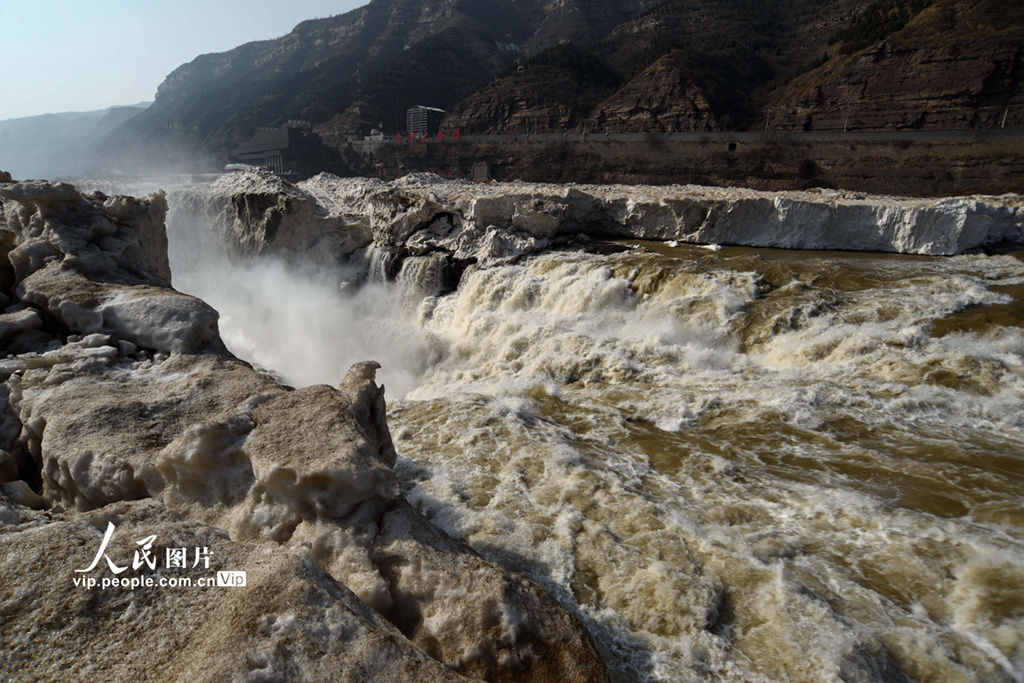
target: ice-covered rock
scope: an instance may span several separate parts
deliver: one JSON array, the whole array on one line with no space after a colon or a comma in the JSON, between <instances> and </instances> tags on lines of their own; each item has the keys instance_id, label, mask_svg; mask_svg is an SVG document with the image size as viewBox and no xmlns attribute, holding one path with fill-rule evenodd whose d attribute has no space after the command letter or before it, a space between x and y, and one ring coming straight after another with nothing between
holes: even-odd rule
<instances>
[{"instance_id":1,"label":"ice-covered rock","mask_svg":"<svg viewBox=\"0 0 1024 683\"><path fill-rule=\"evenodd\" d=\"M176 213L205 223L232 252L251 255L267 253L302 255L335 263L368 243L378 263L370 268L394 280L403 270L404 259L431 256L444 259L445 282L471 262L484 267L506 263L577 237L628 237L698 244L873 251L949 255L999 241L1024 239L1024 200L1019 196L913 199L824 190L772 193L742 189L693 186L555 185L514 182L479 184L446 180L433 174L413 174L388 183L375 179L341 179L325 174L293 186L262 171L229 175L206 190L181 192Z\"/></svg>"},{"instance_id":2,"label":"ice-covered rock","mask_svg":"<svg viewBox=\"0 0 1024 683\"><path fill-rule=\"evenodd\" d=\"M465 678L423 652L349 590L310 561L307 550L233 540L221 529L184 520L155 501L121 502L87 513L31 512L0 491L0 582L2 586L4 626L0 631L0 670L7 676L40 680L148 680L159 677L186 680L300 680L461 681ZM197 572L187 569L165 569L162 556L167 548L205 548L220 567L247 571L245 588L191 587L88 590L74 585L75 570L90 565L108 522L117 527L107 551L111 558L131 558L138 539L155 536L154 552L161 556L157 569L131 574L155 580L196 580Z\"/></svg>"},{"instance_id":3,"label":"ice-covered rock","mask_svg":"<svg viewBox=\"0 0 1024 683\"><path fill-rule=\"evenodd\" d=\"M22 302L45 310L72 333L110 333L142 347L164 352L199 350L209 345L219 345L216 312L201 301L170 289L166 236L163 225L168 205L162 192L145 199L79 194L71 184L30 181L0 187L4 221L2 233L4 260L3 268L17 297Z\"/></svg>"},{"instance_id":4,"label":"ice-covered rock","mask_svg":"<svg viewBox=\"0 0 1024 683\"><path fill-rule=\"evenodd\" d=\"M170 229L176 229L175 223L198 221L213 227L216 241L233 255L251 257L271 254L284 257L298 256L325 262L334 262L368 244L372 238L364 212L352 213L349 207L359 204L373 185L373 181L346 184L343 180L322 173L297 187L263 170L229 173L207 187L173 193L177 209Z\"/></svg>"},{"instance_id":5,"label":"ice-covered rock","mask_svg":"<svg viewBox=\"0 0 1024 683\"><path fill-rule=\"evenodd\" d=\"M36 310L26 308L21 310L0 314L0 341L5 341L18 335L35 329L42 326L42 320Z\"/></svg>"},{"instance_id":6,"label":"ice-covered rock","mask_svg":"<svg viewBox=\"0 0 1024 683\"><path fill-rule=\"evenodd\" d=\"M444 535L412 509L400 494L393 468L397 457L386 422L383 388L375 383L376 362L357 363L336 388L322 385L294 391L228 354L218 336L215 312L200 300L175 292L158 272L166 265L162 194L143 200L80 194L69 185L33 182L1 188L0 289L10 304L0 320L0 562L0 673L31 671L39 678L143 677L154 660L178 675L212 679L289 679L460 680L464 677L528 681L605 680L606 672L583 626L537 585L477 556L469 547ZM193 546L210 549L219 569L248 571L247 588L92 590L73 585L75 569L89 566L109 521L118 529L107 556L127 559L150 536L158 557L170 547ZM182 574L135 566L131 576L162 578ZM115 577L103 562L89 576ZM20 339L24 349L7 346L7 339Z\"/></svg>"}]
</instances>

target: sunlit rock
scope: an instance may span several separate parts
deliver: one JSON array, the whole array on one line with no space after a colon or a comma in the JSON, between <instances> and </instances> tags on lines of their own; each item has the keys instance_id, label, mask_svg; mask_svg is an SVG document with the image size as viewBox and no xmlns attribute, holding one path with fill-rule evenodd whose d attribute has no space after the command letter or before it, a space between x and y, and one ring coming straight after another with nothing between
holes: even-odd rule
<instances>
[{"instance_id":1,"label":"sunlit rock","mask_svg":"<svg viewBox=\"0 0 1024 683\"><path fill-rule=\"evenodd\" d=\"M163 222L168 206L162 192L143 199L79 194L71 184L30 181L6 186L0 191L6 221L7 261L11 270L14 292L21 301L47 311L71 332L86 334L101 332L115 335L142 347L165 352L198 350L209 345L219 346L216 312L201 301L168 289L169 270Z\"/></svg>"},{"instance_id":2,"label":"sunlit rock","mask_svg":"<svg viewBox=\"0 0 1024 683\"><path fill-rule=\"evenodd\" d=\"M310 258L326 262L336 261L371 242L370 229L361 213L355 214L348 212L348 200L357 201L362 193L360 185L352 198L345 195L345 184L339 179L318 176L299 186L293 185L268 172L229 173L206 188L176 194L181 214L201 218L213 227L216 241L231 253L244 257L263 255Z\"/></svg>"},{"instance_id":3,"label":"sunlit rock","mask_svg":"<svg viewBox=\"0 0 1024 683\"><path fill-rule=\"evenodd\" d=\"M83 514L32 512L0 491L0 579L9 598L4 609L3 663L6 671L31 671L34 677L47 680L102 678L106 680L146 679L154 676L201 680L355 680L367 677L387 681L457 681L466 679L423 652L349 590L311 562L305 550L232 540L223 530L183 519L154 501L118 503ZM247 570L245 588L197 587L88 590L73 585L74 569L88 567L109 521L117 527L108 553L115 558L131 558L137 540L156 535L154 550L161 556L168 547L205 548L222 568ZM197 571L159 567L133 575L153 579L196 579Z\"/></svg>"}]
</instances>

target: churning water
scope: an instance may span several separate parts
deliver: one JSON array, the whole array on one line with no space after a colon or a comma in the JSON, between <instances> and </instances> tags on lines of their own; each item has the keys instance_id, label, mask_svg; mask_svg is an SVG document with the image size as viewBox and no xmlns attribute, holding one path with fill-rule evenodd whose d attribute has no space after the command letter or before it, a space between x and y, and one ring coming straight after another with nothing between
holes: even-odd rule
<instances>
[{"instance_id":1,"label":"churning water","mask_svg":"<svg viewBox=\"0 0 1024 683\"><path fill-rule=\"evenodd\" d=\"M401 458L398 470L409 499L430 519L483 554L537 580L587 623L615 676L627 680L899 680L1021 680L1024 675L1024 253L943 258L725 248L720 251L632 242L620 253L551 252L506 267L466 271L455 294L412 298L416 287L382 287L356 294L339 292L330 275L291 280L281 271L270 286L222 272L215 285L189 272L175 271L176 284L222 309L224 338L236 352L277 370L293 383L337 383L349 361L378 358L391 396L389 422Z\"/></svg>"}]
</instances>

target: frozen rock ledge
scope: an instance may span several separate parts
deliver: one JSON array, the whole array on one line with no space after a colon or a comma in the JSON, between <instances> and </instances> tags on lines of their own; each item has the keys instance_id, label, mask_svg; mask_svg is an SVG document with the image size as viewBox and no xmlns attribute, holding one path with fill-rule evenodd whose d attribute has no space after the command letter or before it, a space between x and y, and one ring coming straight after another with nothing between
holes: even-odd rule
<instances>
[{"instance_id":1,"label":"frozen rock ledge","mask_svg":"<svg viewBox=\"0 0 1024 683\"><path fill-rule=\"evenodd\" d=\"M365 178L342 179L322 174L294 186L262 170L228 174L210 186L175 194L176 219L205 221L223 245L239 256L272 254L336 261L367 246L393 255L388 264L395 270L403 258L442 254L454 262L475 262L484 266L514 259L575 237L625 237L693 243L823 250L848 250L950 255L995 242L1024 240L1024 199L1018 195L915 199L826 190L772 193L733 188L507 183L476 184L448 181L429 174L416 174L389 183Z\"/></svg>"},{"instance_id":2,"label":"frozen rock ledge","mask_svg":"<svg viewBox=\"0 0 1024 683\"><path fill-rule=\"evenodd\" d=\"M203 302L169 288L164 220L167 204L160 192L145 199L83 195L65 183L0 183L0 592L0 674L45 680L178 678L199 680L600 681L608 676L583 626L537 585L485 560L432 526L401 498L393 469L395 457L373 362L357 363L339 385L290 390L227 353L219 337L216 312ZM105 554L129 576L161 580L212 576L216 570L247 571L246 588L85 588L73 585L75 577L112 578L106 561L89 568L111 524L114 530ZM168 548L206 548L210 571L172 567L164 559ZM131 563L148 538L155 564Z\"/></svg>"}]
</instances>

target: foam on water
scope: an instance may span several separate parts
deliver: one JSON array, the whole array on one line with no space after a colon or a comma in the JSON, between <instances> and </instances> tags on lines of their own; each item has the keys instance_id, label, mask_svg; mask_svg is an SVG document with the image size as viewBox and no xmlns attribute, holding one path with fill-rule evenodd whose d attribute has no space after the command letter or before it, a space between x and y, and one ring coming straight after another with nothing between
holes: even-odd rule
<instances>
[{"instance_id":1,"label":"foam on water","mask_svg":"<svg viewBox=\"0 0 1024 683\"><path fill-rule=\"evenodd\" d=\"M409 499L433 521L483 554L536 579L587 622L616 677L628 680L889 680L894 679L1021 680L1024 673L1024 384L1024 262L1011 254L936 258L654 245L611 255L553 252L504 267L467 270L455 294L434 297L440 264L430 257L404 263L397 285L338 290L348 273L302 273L284 265L222 266L207 276L178 257L172 234L172 264L178 285L207 299L221 311L223 336L233 351L274 369L295 384L337 383L348 363L373 357L383 363L391 401L389 421L400 455L398 471Z\"/></svg>"},{"instance_id":2,"label":"foam on water","mask_svg":"<svg viewBox=\"0 0 1024 683\"><path fill-rule=\"evenodd\" d=\"M410 498L449 532L539 580L585 618L620 676L667 680L711 677L796 679L1019 678L1024 670L1024 600L1013 588L1024 557L1019 491L1024 479L1024 372L1021 328L997 327L932 336L934 322L967 309L1011 303L996 287L1019 283L1024 266L1011 256L974 256L940 260L723 250L715 255L682 249L613 255L549 254L516 266L467 273L457 294L422 304L419 325L448 349L392 414Z\"/></svg>"}]
</instances>

